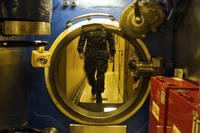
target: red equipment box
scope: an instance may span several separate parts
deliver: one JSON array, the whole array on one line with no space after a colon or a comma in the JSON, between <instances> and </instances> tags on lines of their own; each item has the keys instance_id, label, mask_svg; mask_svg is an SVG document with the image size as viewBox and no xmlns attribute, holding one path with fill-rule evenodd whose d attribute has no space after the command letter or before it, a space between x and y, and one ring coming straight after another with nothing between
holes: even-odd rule
<instances>
[{"instance_id":1,"label":"red equipment box","mask_svg":"<svg viewBox=\"0 0 200 133\"><path fill-rule=\"evenodd\" d=\"M149 133L168 133L166 132L167 130L165 129L169 128L168 132L170 129L171 128L167 126L167 120L168 104L169 90L198 90L199 87L196 85L192 83L185 80L180 79L171 77L162 77L158 76L156 77L152 77L151 80L150 102L149 109Z\"/></svg>"},{"instance_id":2,"label":"red equipment box","mask_svg":"<svg viewBox=\"0 0 200 133\"><path fill-rule=\"evenodd\" d=\"M172 131L178 133L200 133L199 125L200 123L200 92L198 91L181 91L183 92L178 91L174 91L170 90L169 93L169 97L168 116L168 120L167 122L168 126L172 127Z\"/></svg>"}]
</instances>

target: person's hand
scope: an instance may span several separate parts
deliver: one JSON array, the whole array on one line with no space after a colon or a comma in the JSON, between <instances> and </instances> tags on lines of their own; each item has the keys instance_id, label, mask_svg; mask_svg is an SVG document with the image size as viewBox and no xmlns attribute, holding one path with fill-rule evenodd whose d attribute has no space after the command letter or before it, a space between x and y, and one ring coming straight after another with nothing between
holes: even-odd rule
<instances>
[{"instance_id":1,"label":"person's hand","mask_svg":"<svg viewBox=\"0 0 200 133\"><path fill-rule=\"evenodd\" d=\"M114 57L111 56L109 59L110 63L113 63L114 61Z\"/></svg>"},{"instance_id":2,"label":"person's hand","mask_svg":"<svg viewBox=\"0 0 200 133\"><path fill-rule=\"evenodd\" d=\"M84 58L84 53L80 53L79 56L79 58L83 60Z\"/></svg>"}]
</instances>

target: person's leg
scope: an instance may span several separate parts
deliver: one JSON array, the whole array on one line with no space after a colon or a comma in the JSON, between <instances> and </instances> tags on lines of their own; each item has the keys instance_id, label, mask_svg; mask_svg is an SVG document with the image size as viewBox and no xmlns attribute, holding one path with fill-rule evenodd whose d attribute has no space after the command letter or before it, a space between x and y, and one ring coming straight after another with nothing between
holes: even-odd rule
<instances>
[{"instance_id":1,"label":"person's leg","mask_svg":"<svg viewBox=\"0 0 200 133\"><path fill-rule=\"evenodd\" d=\"M97 88L96 95L96 102L98 103L102 103L102 98L101 93L105 92L104 91L104 87L105 73L107 70L108 64L108 60L105 55L105 58L101 58L103 57L97 59L97 73L96 88Z\"/></svg>"},{"instance_id":2,"label":"person's leg","mask_svg":"<svg viewBox=\"0 0 200 133\"><path fill-rule=\"evenodd\" d=\"M105 58L99 58L97 61L97 92L101 92L100 93L104 92L104 87L105 73L107 70L108 64L108 60L105 55Z\"/></svg>"},{"instance_id":3,"label":"person's leg","mask_svg":"<svg viewBox=\"0 0 200 133\"><path fill-rule=\"evenodd\" d=\"M84 67L86 74L89 84L92 88L92 94L93 96L96 92L96 84L95 75L96 65L96 61L94 59L90 58L85 58L85 62Z\"/></svg>"}]
</instances>

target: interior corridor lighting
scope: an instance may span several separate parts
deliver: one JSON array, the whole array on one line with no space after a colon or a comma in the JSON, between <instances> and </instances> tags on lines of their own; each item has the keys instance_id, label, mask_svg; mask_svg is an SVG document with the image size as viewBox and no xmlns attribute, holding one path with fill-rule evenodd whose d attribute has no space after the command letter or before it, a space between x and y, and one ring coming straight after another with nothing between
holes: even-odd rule
<instances>
[{"instance_id":1,"label":"interior corridor lighting","mask_svg":"<svg viewBox=\"0 0 200 133\"><path fill-rule=\"evenodd\" d=\"M117 109L116 107L105 107L104 110L104 112L109 112L113 111Z\"/></svg>"}]
</instances>

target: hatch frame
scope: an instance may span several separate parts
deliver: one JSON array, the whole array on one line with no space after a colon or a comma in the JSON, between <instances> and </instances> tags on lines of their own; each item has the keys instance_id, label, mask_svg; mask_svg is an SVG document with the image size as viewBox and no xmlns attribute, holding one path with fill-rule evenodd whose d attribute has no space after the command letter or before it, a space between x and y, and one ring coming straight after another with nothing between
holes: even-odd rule
<instances>
[{"instance_id":1,"label":"hatch frame","mask_svg":"<svg viewBox=\"0 0 200 133\"><path fill-rule=\"evenodd\" d=\"M120 30L119 25L117 21L113 21L109 19L101 18L95 18L91 20L89 20L81 21L73 25L66 29L61 33L60 34L53 43L49 50L52 56L51 57L51 63L49 67L45 67L44 70L46 87L50 96L51 99L57 108L66 116L77 122L84 124L95 125L105 125L118 124L124 121L129 118L137 112L142 106L146 100L148 96L149 92L149 84L150 76L142 77L142 83L144 83L145 84L141 86L147 87L143 90L145 90L141 96L136 101L138 103L130 103L131 101L130 100L120 107L115 111L109 112L100 112L100 113L88 111L79 107L74 104L69 102L68 105L65 103L56 91L55 83L54 78L55 61L57 53L61 50L64 46L63 42L65 41L65 46L71 42L74 39L80 35L81 31L81 27L84 25L97 24L101 24L107 28L108 29L127 40L136 48L136 52L140 53L141 58L141 61L145 62L149 62L151 59L151 57L149 53L145 43L140 39L136 39L136 40L128 37Z\"/></svg>"}]
</instances>

